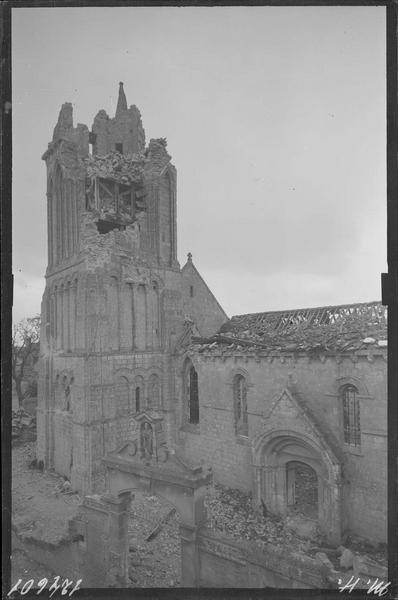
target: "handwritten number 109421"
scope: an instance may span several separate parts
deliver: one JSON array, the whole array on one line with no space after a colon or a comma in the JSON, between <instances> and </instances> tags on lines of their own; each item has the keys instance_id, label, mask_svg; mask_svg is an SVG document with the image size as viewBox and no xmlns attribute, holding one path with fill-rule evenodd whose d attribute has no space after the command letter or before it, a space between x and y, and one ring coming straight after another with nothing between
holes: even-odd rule
<instances>
[{"instance_id":1,"label":"handwritten number 109421","mask_svg":"<svg viewBox=\"0 0 398 600\"><path fill-rule=\"evenodd\" d=\"M56 576L47 590L50 592L49 597L50 599L54 593L58 591L64 596L68 595L70 598L74 592L78 590L81 583L82 583L82 579L78 579L74 585L74 580L64 579L60 584L61 576ZM16 592L21 595L24 595L30 591L35 584L35 579L29 579L24 584L22 579L19 579L10 590L6 596L9 597ZM51 583L47 578L43 578L37 582L35 590L37 586L37 596Z\"/></svg>"}]
</instances>

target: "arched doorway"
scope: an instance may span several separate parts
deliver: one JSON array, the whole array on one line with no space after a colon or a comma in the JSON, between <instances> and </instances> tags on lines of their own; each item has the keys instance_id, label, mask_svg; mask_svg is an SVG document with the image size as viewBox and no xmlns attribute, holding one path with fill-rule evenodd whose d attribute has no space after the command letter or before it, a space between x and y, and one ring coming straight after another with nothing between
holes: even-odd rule
<instances>
[{"instance_id":1,"label":"arched doorway","mask_svg":"<svg viewBox=\"0 0 398 600\"><path fill-rule=\"evenodd\" d=\"M299 512L306 518L317 520L320 530L331 544L341 543L341 506L340 465L331 450L320 444L308 435L297 431L285 430L273 430L262 434L255 439L252 446L254 471L253 494L254 500L259 506L262 502L271 513L286 517L293 512Z\"/></svg>"}]
</instances>

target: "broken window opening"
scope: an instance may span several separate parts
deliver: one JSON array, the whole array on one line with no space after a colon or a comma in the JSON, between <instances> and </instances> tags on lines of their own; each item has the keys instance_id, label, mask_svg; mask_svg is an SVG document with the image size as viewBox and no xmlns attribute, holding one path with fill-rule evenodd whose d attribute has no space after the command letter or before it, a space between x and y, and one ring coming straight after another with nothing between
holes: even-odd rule
<instances>
[{"instance_id":1,"label":"broken window opening","mask_svg":"<svg viewBox=\"0 0 398 600\"><path fill-rule=\"evenodd\" d=\"M194 295L194 288L191 284L190 289L190 297L193 297Z\"/></svg>"},{"instance_id":2,"label":"broken window opening","mask_svg":"<svg viewBox=\"0 0 398 600\"><path fill-rule=\"evenodd\" d=\"M93 133L94 132L89 132L89 141L90 153L93 157L95 153L95 147L97 138L97 134Z\"/></svg>"},{"instance_id":3,"label":"broken window opening","mask_svg":"<svg viewBox=\"0 0 398 600\"><path fill-rule=\"evenodd\" d=\"M121 154L123 154L123 144L121 143L115 143L115 150Z\"/></svg>"},{"instance_id":4,"label":"broken window opening","mask_svg":"<svg viewBox=\"0 0 398 600\"><path fill-rule=\"evenodd\" d=\"M123 225L113 222L99 219L96 224L98 231L101 234L106 234L113 230L115 230L124 231L126 227Z\"/></svg>"},{"instance_id":5,"label":"broken window opening","mask_svg":"<svg viewBox=\"0 0 398 600\"><path fill-rule=\"evenodd\" d=\"M125 230L126 226L131 224L135 221L137 209L134 202L134 190L133 186L99 177L94 177L87 183L86 194L86 210L93 210L99 214L99 220L97 226L100 233L107 233L113 229Z\"/></svg>"}]
</instances>

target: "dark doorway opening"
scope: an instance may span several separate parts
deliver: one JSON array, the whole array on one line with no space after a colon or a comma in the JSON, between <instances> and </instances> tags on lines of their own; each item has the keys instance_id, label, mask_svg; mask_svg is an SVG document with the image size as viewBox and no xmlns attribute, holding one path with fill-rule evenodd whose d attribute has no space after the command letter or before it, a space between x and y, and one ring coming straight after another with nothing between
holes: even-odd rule
<instances>
[{"instance_id":1,"label":"dark doorway opening","mask_svg":"<svg viewBox=\"0 0 398 600\"><path fill-rule=\"evenodd\" d=\"M318 519L318 478L314 469L307 464L297 461L293 461L286 464L287 474L287 501L290 512L299 513L309 518L314 519Z\"/></svg>"}]
</instances>

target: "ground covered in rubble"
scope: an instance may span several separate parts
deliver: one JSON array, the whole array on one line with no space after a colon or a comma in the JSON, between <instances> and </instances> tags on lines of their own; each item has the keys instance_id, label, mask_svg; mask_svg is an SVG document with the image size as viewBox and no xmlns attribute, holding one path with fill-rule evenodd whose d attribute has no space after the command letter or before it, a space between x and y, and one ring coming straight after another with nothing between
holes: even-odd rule
<instances>
[{"instance_id":1,"label":"ground covered in rubble","mask_svg":"<svg viewBox=\"0 0 398 600\"><path fill-rule=\"evenodd\" d=\"M79 495L63 491L65 482L63 478L57 475L43 472L29 467L35 457L35 441L24 442L19 439L12 449L12 517L13 523L19 531L45 541L56 544L68 537L68 521L76 514L80 500ZM27 556L20 550L13 550L11 558L12 572L11 582L15 582L21 577L24 581L30 578L39 579L46 577L50 578L54 575L48 568L38 564Z\"/></svg>"},{"instance_id":2,"label":"ground covered in rubble","mask_svg":"<svg viewBox=\"0 0 398 600\"><path fill-rule=\"evenodd\" d=\"M236 489L232 489L219 485L209 487L206 503L208 515L208 527L225 535L240 540L251 540L264 548L271 543L276 550L282 551L303 553L315 559L320 552L326 553L332 565L336 570L340 570L340 558L342 550L329 547L314 521L297 510L283 519L264 512L261 508L257 511L253 510L251 495ZM386 544L373 544L358 538L347 538L344 547L354 554L364 555L381 565L386 566L387 560Z\"/></svg>"},{"instance_id":3,"label":"ground covered in rubble","mask_svg":"<svg viewBox=\"0 0 398 600\"><path fill-rule=\"evenodd\" d=\"M68 536L68 522L76 514L81 498L78 494L70 493L64 479L58 475L29 468L35 456L35 442L20 443L12 448L12 519L18 530L48 542L57 543ZM131 587L175 587L180 585L181 575L181 557L179 533L179 518L171 506L156 497L137 492L131 506L129 529L129 575ZM40 579L44 577L51 578L54 574L46 567L38 564L19 550L14 550L12 554L12 583L21 578L25 580L31 578ZM161 527L159 532L149 542L147 539L158 524L162 523L168 515L168 520Z\"/></svg>"},{"instance_id":4,"label":"ground covered in rubble","mask_svg":"<svg viewBox=\"0 0 398 600\"><path fill-rule=\"evenodd\" d=\"M261 546L271 543L278 549L300 550L309 551L310 542L295 534L286 521L270 514L264 515L262 509L254 511L250 494L246 494L239 490L227 488L219 485L209 488L206 502L208 517L208 527L219 532L236 539L251 540L256 542ZM315 525L313 540L321 544L322 539Z\"/></svg>"},{"instance_id":5,"label":"ground covered in rubble","mask_svg":"<svg viewBox=\"0 0 398 600\"><path fill-rule=\"evenodd\" d=\"M14 447L12 451L12 513L13 521L23 532L30 532L44 541L56 544L67 536L69 520L76 514L81 499L77 494L61 492L65 482L64 479L58 475L28 467L35 457L35 442L28 443Z\"/></svg>"},{"instance_id":6,"label":"ground covered in rubble","mask_svg":"<svg viewBox=\"0 0 398 600\"><path fill-rule=\"evenodd\" d=\"M181 548L179 534L179 517L171 506L161 500L157 497L144 494L136 493L131 506L131 516L129 524L129 571L130 587L178 587L181 582ZM149 542L147 539L157 526L165 521L158 534Z\"/></svg>"},{"instance_id":7,"label":"ground covered in rubble","mask_svg":"<svg viewBox=\"0 0 398 600\"><path fill-rule=\"evenodd\" d=\"M341 551L328 547L316 527L316 522L298 513L283 519L275 517L262 509L254 511L250 495L235 489L215 485L209 486L206 501L208 516L207 527L226 536L238 540L252 540L262 548L271 543L276 550L300 553L316 558L319 552L326 554L334 569L339 570ZM181 583L181 547L179 533L179 517L173 507L158 497L136 492L131 504L128 532L129 540L129 587L178 587ZM27 442L14 446L12 453L12 484L13 504L12 508L13 522L20 531L49 542L56 543L68 536L68 522L77 513L81 497L69 489L69 483L57 475L32 468L35 451L35 442ZM36 563L17 549L12 556L12 580L53 576L49 569ZM382 565L386 565L386 548L382 545L374 546L362 540L350 539L344 545L355 555L364 555ZM311 535L300 535L303 531Z\"/></svg>"}]
</instances>

